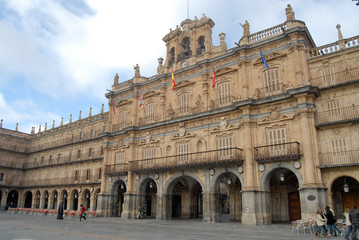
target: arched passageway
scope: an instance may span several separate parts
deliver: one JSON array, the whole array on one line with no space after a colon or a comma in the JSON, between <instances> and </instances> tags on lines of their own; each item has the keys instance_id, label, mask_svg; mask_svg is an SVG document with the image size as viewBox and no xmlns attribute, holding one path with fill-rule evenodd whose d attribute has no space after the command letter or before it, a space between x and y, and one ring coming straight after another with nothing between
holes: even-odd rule
<instances>
[{"instance_id":1,"label":"arched passageway","mask_svg":"<svg viewBox=\"0 0 359 240\"><path fill-rule=\"evenodd\" d=\"M359 206L359 182L355 179L349 176L344 176L337 178L333 183L331 187L332 197L333 206L330 206L334 211L339 218L343 218L344 216L343 214L346 208L352 209L350 208L352 208L354 204L358 206Z\"/></svg>"},{"instance_id":2,"label":"arched passageway","mask_svg":"<svg viewBox=\"0 0 359 240\"><path fill-rule=\"evenodd\" d=\"M7 196L6 206L7 208L11 208L18 207L18 192L14 190L13 190L9 192Z\"/></svg>"},{"instance_id":3,"label":"arched passageway","mask_svg":"<svg viewBox=\"0 0 359 240\"><path fill-rule=\"evenodd\" d=\"M33 196L31 192L29 191L28 190L25 194L25 197L24 208L31 208L32 206L32 196Z\"/></svg>"},{"instance_id":4,"label":"arched passageway","mask_svg":"<svg viewBox=\"0 0 359 240\"><path fill-rule=\"evenodd\" d=\"M111 210L112 216L116 216L121 217L121 215L124 209L124 195L127 190L126 183L122 180L121 179L114 183L114 184L112 192L113 192L112 197L113 195L112 199L113 205L112 203Z\"/></svg>"},{"instance_id":5,"label":"arched passageway","mask_svg":"<svg viewBox=\"0 0 359 240\"><path fill-rule=\"evenodd\" d=\"M183 176L175 179L170 183L168 191L167 199L167 203L166 210L168 219L178 219L201 218L203 215L203 206L202 187L198 180L192 177L188 176Z\"/></svg>"}]
</instances>

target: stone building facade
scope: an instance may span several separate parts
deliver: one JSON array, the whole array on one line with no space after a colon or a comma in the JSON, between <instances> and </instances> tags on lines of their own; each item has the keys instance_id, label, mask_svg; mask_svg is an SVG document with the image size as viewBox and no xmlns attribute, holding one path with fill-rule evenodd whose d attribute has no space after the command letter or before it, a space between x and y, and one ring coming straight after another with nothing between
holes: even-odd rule
<instances>
[{"instance_id":1,"label":"stone building facade","mask_svg":"<svg viewBox=\"0 0 359 240\"><path fill-rule=\"evenodd\" d=\"M159 58L156 76L148 77L141 76L139 65L135 66L134 78L122 82L115 76L111 91L106 94L110 111L82 119L35 133L27 134L0 128L0 173L1 209L9 206L55 209L63 200L67 209L77 209L81 202L99 216L119 216L123 218L136 218L139 207L145 216L161 220L199 218L209 222L231 220L250 225L289 221L313 216L318 207L331 206L339 216L346 208L358 203L359 187L359 105L359 36L344 39L338 24L338 41L321 47L316 46L304 22L296 19L289 4L285 10L286 20L282 24L251 34L248 20L243 25L243 36L234 48L227 49L224 32L219 35L220 46L212 46L213 21L204 15L199 19L186 19L163 38L167 50L165 59ZM172 77L176 85L172 89Z\"/></svg>"}]
</instances>

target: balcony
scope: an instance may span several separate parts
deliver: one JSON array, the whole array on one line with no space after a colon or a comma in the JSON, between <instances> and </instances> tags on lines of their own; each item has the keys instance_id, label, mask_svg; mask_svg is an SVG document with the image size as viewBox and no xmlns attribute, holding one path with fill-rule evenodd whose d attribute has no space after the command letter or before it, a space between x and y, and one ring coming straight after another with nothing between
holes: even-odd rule
<instances>
[{"instance_id":1,"label":"balcony","mask_svg":"<svg viewBox=\"0 0 359 240\"><path fill-rule=\"evenodd\" d=\"M233 96L229 95L225 96L224 96L216 100L210 100L209 107L210 111L211 110L227 106L231 105L235 100L235 98Z\"/></svg>"},{"instance_id":2,"label":"balcony","mask_svg":"<svg viewBox=\"0 0 359 240\"><path fill-rule=\"evenodd\" d=\"M347 83L351 81L358 80L359 80L359 68L354 68L356 69L349 69L344 71L326 75L310 79L312 85L314 86L318 86L320 88L328 87L339 84Z\"/></svg>"},{"instance_id":3,"label":"balcony","mask_svg":"<svg viewBox=\"0 0 359 240\"><path fill-rule=\"evenodd\" d=\"M285 92L285 88L284 84L280 83L279 84L269 85L263 88L260 88L256 90L255 95L254 97L259 98L264 98L276 95L281 94Z\"/></svg>"},{"instance_id":4,"label":"balcony","mask_svg":"<svg viewBox=\"0 0 359 240\"><path fill-rule=\"evenodd\" d=\"M354 36L354 37L346 39L340 40L336 42L322 46L308 50L308 57L310 58L314 57L323 56L332 53L337 52L343 49L358 46L359 44L359 36Z\"/></svg>"},{"instance_id":5,"label":"balcony","mask_svg":"<svg viewBox=\"0 0 359 240\"><path fill-rule=\"evenodd\" d=\"M198 169L203 168L207 168L232 165L235 164L242 165L244 160L243 155L243 150L239 148L226 148L228 149L223 149L200 152L162 157L149 159L136 160L130 162L129 169L134 172L145 172L168 171L174 171L197 168Z\"/></svg>"},{"instance_id":6,"label":"balcony","mask_svg":"<svg viewBox=\"0 0 359 240\"><path fill-rule=\"evenodd\" d=\"M316 126L324 125L338 122L351 121L355 120L358 121L359 119L359 105L355 106L348 107L335 109L316 113Z\"/></svg>"},{"instance_id":7,"label":"balcony","mask_svg":"<svg viewBox=\"0 0 359 240\"><path fill-rule=\"evenodd\" d=\"M348 166L359 165L359 150L350 150L348 151L335 152L327 153L321 153L319 154L320 168L335 167L344 166Z\"/></svg>"},{"instance_id":8,"label":"balcony","mask_svg":"<svg viewBox=\"0 0 359 240\"><path fill-rule=\"evenodd\" d=\"M71 177L55 178L44 179L32 180L25 180L21 181L19 186L24 187L41 187L62 186L72 185L85 184L97 184L101 183L101 179L98 178L100 177L96 174L97 175L82 176L78 176L76 180L75 181L75 176Z\"/></svg>"},{"instance_id":9,"label":"balcony","mask_svg":"<svg viewBox=\"0 0 359 240\"><path fill-rule=\"evenodd\" d=\"M92 154L86 153L81 154L79 157L75 154L71 156L62 156L59 158L54 158L50 164L49 161L44 161L42 164L40 159L39 158L36 162L32 161L29 161L23 164L23 168L27 169L43 167L54 166L62 165L67 164L80 163L90 161L98 161L103 159L103 152L101 151L94 151L90 153Z\"/></svg>"},{"instance_id":10,"label":"balcony","mask_svg":"<svg viewBox=\"0 0 359 240\"><path fill-rule=\"evenodd\" d=\"M273 162L284 161L288 161L299 160L301 155L300 152L300 144L297 142L290 142L288 143L276 144L264 146L254 147L255 160L258 162L263 163Z\"/></svg>"},{"instance_id":11,"label":"balcony","mask_svg":"<svg viewBox=\"0 0 359 240\"><path fill-rule=\"evenodd\" d=\"M127 175L129 169L129 165L126 163L122 163L120 164L106 165L105 168L105 174L108 175Z\"/></svg>"}]
</instances>

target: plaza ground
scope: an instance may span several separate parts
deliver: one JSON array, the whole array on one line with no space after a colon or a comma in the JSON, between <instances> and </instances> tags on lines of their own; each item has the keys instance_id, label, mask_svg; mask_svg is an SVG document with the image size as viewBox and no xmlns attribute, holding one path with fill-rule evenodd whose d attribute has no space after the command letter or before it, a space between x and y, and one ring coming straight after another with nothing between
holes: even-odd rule
<instances>
[{"instance_id":1,"label":"plaza ground","mask_svg":"<svg viewBox=\"0 0 359 240\"><path fill-rule=\"evenodd\" d=\"M242 239L289 239L293 240L298 239L315 239L314 234L291 234L291 225L288 223L275 224L263 226L247 226L237 222L204 223L201 219L191 220L157 221L154 219L126 220L119 218L89 218L87 222L78 222L78 217L61 220L56 220L56 216L40 216L17 214L1 211L0 214L0 240L46 240L50 239L55 240L61 239L81 240L105 239L116 240L146 240L159 239L182 240L186 239L190 240L201 239L211 240Z\"/></svg>"}]
</instances>

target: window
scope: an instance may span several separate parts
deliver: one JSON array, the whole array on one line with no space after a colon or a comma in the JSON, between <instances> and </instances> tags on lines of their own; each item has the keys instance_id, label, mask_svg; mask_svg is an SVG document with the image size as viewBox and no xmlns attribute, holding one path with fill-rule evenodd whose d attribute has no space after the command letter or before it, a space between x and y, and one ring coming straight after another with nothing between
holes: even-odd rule
<instances>
[{"instance_id":1,"label":"window","mask_svg":"<svg viewBox=\"0 0 359 240\"><path fill-rule=\"evenodd\" d=\"M2 182L4 178L4 173L0 173L0 182Z\"/></svg>"},{"instance_id":2,"label":"window","mask_svg":"<svg viewBox=\"0 0 359 240\"><path fill-rule=\"evenodd\" d=\"M101 145L101 152L100 150L101 156L104 154L104 149Z\"/></svg>"},{"instance_id":3,"label":"window","mask_svg":"<svg viewBox=\"0 0 359 240\"><path fill-rule=\"evenodd\" d=\"M325 84L326 83L330 85L336 83L334 82L335 80L335 76L332 68L328 69L326 69L322 71L322 76Z\"/></svg>"},{"instance_id":4,"label":"window","mask_svg":"<svg viewBox=\"0 0 359 240\"><path fill-rule=\"evenodd\" d=\"M154 120L154 105L156 104L152 103L148 103L150 104L146 104L145 107L146 122L150 122Z\"/></svg>"},{"instance_id":5,"label":"window","mask_svg":"<svg viewBox=\"0 0 359 240\"><path fill-rule=\"evenodd\" d=\"M184 93L179 96L179 100L180 112L181 114L188 113L189 111L189 95L188 93Z\"/></svg>"},{"instance_id":6,"label":"window","mask_svg":"<svg viewBox=\"0 0 359 240\"><path fill-rule=\"evenodd\" d=\"M127 112L125 111L121 111L119 115L119 128L124 128L126 125L126 118Z\"/></svg>"},{"instance_id":7,"label":"window","mask_svg":"<svg viewBox=\"0 0 359 240\"><path fill-rule=\"evenodd\" d=\"M78 176L79 178L78 174L78 170L75 170L74 174L75 176L75 181L78 181Z\"/></svg>"},{"instance_id":8,"label":"window","mask_svg":"<svg viewBox=\"0 0 359 240\"><path fill-rule=\"evenodd\" d=\"M327 103L328 110L328 114L332 121L333 120L338 119L338 120L341 118L339 118L341 114L340 110L340 106L339 101L331 101Z\"/></svg>"},{"instance_id":9,"label":"window","mask_svg":"<svg viewBox=\"0 0 359 240\"><path fill-rule=\"evenodd\" d=\"M152 166L154 162L153 157L154 159L154 148L152 147L150 148L145 148L144 151L144 157L145 161L144 162L145 166Z\"/></svg>"},{"instance_id":10,"label":"window","mask_svg":"<svg viewBox=\"0 0 359 240\"><path fill-rule=\"evenodd\" d=\"M102 179L102 170L103 169L99 168L98 173L98 179Z\"/></svg>"},{"instance_id":11,"label":"window","mask_svg":"<svg viewBox=\"0 0 359 240\"><path fill-rule=\"evenodd\" d=\"M191 50L191 46L189 37L185 37L182 41L183 53L184 54L179 61L183 59L183 58L187 58L191 57L192 53Z\"/></svg>"},{"instance_id":12,"label":"window","mask_svg":"<svg viewBox=\"0 0 359 240\"><path fill-rule=\"evenodd\" d=\"M169 56L170 54L169 60L169 64L170 66L173 65L173 64L175 60L175 48L171 48L170 52Z\"/></svg>"},{"instance_id":13,"label":"window","mask_svg":"<svg viewBox=\"0 0 359 240\"><path fill-rule=\"evenodd\" d=\"M37 159L35 158L34 157L33 167L36 167L37 161L36 163Z\"/></svg>"},{"instance_id":14,"label":"window","mask_svg":"<svg viewBox=\"0 0 359 240\"><path fill-rule=\"evenodd\" d=\"M230 103L231 101L231 95L230 82L226 82L218 85L219 96L219 100L221 105Z\"/></svg>"},{"instance_id":15,"label":"window","mask_svg":"<svg viewBox=\"0 0 359 240\"><path fill-rule=\"evenodd\" d=\"M52 164L52 155L50 155L49 158L48 164Z\"/></svg>"},{"instance_id":16,"label":"window","mask_svg":"<svg viewBox=\"0 0 359 240\"><path fill-rule=\"evenodd\" d=\"M341 155L345 155L347 153L346 140L342 138L343 139L333 139L332 142L332 149L333 155L337 156Z\"/></svg>"},{"instance_id":17,"label":"window","mask_svg":"<svg viewBox=\"0 0 359 240\"><path fill-rule=\"evenodd\" d=\"M58 164L61 160L61 154L58 154L57 160Z\"/></svg>"},{"instance_id":18,"label":"window","mask_svg":"<svg viewBox=\"0 0 359 240\"><path fill-rule=\"evenodd\" d=\"M78 150L77 157L78 159L81 158L81 150Z\"/></svg>"},{"instance_id":19,"label":"window","mask_svg":"<svg viewBox=\"0 0 359 240\"><path fill-rule=\"evenodd\" d=\"M205 39L202 35L198 40L199 46L199 50L197 54L198 55L203 55L205 52Z\"/></svg>"},{"instance_id":20,"label":"window","mask_svg":"<svg viewBox=\"0 0 359 240\"><path fill-rule=\"evenodd\" d=\"M103 132L106 132L107 131L107 127L105 125L103 128Z\"/></svg>"},{"instance_id":21,"label":"window","mask_svg":"<svg viewBox=\"0 0 359 240\"><path fill-rule=\"evenodd\" d=\"M69 152L69 161L71 161L72 156L72 152Z\"/></svg>"},{"instance_id":22,"label":"window","mask_svg":"<svg viewBox=\"0 0 359 240\"><path fill-rule=\"evenodd\" d=\"M271 96L271 95L280 93L281 89L279 78L279 74L278 69L271 69L267 70L263 73L264 77L264 84L265 92L265 96Z\"/></svg>"},{"instance_id":23,"label":"window","mask_svg":"<svg viewBox=\"0 0 359 240\"><path fill-rule=\"evenodd\" d=\"M89 148L89 155L88 155L90 159L92 156L92 152L93 154L92 149L93 148Z\"/></svg>"},{"instance_id":24,"label":"window","mask_svg":"<svg viewBox=\"0 0 359 240\"><path fill-rule=\"evenodd\" d=\"M220 159L229 159L233 157L233 148L232 150L233 144L233 140L232 136L227 136L223 137L220 137L219 140L219 149L221 149L220 154Z\"/></svg>"},{"instance_id":25,"label":"window","mask_svg":"<svg viewBox=\"0 0 359 240\"><path fill-rule=\"evenodd\" d=\"M121 164L125 162L125 152L120 152L116 153L115 159L115 163L117 164Z\"/></svg>"},{"instance_id":26,"label":"window","mask_svg":"<svg viewBox=\"0 0 359 240\"><path fill-rule=\"evenodd\" d=\"M86 172L86 180L90 180L90 169L87 169Z\"/></svg>"},{"instance_id":27,"label":"window","mask_svg":"<svg viewBox=\"0 0 359 240\"><path fill-rule=\"evenodd\" d=\"M41 162L40 163L42 167L44 164L44 157L41 157Z\"/></svg>"},{"instance_id":28,"label":"window","mask_svg":"<svg viewBox=\"0 0 359 240\"><path fill-rule=\"evenodd\" d=\"M268 139L270 147L270 156L278 156L287 154L287 146L283 143L286 143L286 133L285 128L280 128L278 129L269 130L268 133Z\"/></svg>"},{"instance_id":29,"label":"window","mask_svg":"<svg viewBox=\"0 0 359 240\"><path fill-rule=\"evenodd\" d=\"M189 159L189 154L188 156L189 150L189 143L181 143L177 145L177 154L179 155L178 158L178 163L181 164L187 163Z\"/></svg>"}]
</instances>

